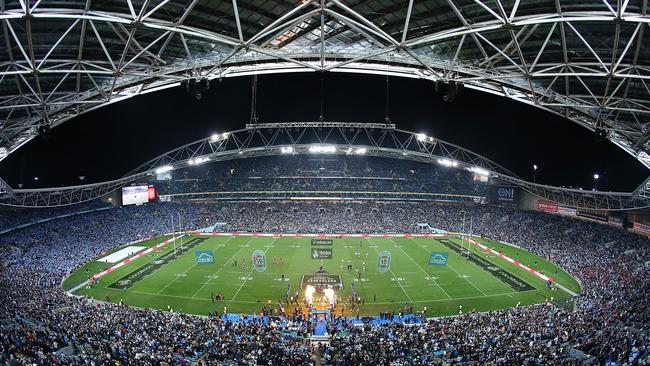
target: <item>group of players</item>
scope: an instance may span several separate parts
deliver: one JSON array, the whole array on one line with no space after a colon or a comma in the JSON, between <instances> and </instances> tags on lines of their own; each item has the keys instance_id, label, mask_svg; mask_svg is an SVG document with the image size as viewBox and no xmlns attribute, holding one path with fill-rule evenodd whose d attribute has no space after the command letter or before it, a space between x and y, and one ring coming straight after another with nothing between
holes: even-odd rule
<instances>
[{"instance_id":1,"label":"group of players","mask_svg":"<svg viewBox=\"0 0 650 366\"><path fill-rule=\"evenodd\" d=\"M368 259L369 253L366 251L363 255L360 249L354 252L354 256L359 259L363 259L361 266L362 267L354 270L354 271L358 280L361 281L361 277L366 271L366 262ZM347 266L346 264L346 260L342 258L340 265L340 269L341 273L344 272L344 266L350 274L353 270L353 265L351 259L347 259ZM361 241L358 248L362 248L362 243Z\"/></svg>"},{"instance_id":2,"label":"group of players","mask_svg":"<svg viewBox=\"0 0 650 366\"><path fill-rule=\"evenodd\" d=\"M246 258L242 258L240 262L240 269L245 272L250 270L249 269L249 263L253 263L252 262L251 260ZM272 264L275 265L283 265L284 263L284 258L279 256L280 257L273 257L272 260ZM236 267L238 267L238 262L236 258L234 261L233 259L231 266Z\"/></svg>"}]
</instances>

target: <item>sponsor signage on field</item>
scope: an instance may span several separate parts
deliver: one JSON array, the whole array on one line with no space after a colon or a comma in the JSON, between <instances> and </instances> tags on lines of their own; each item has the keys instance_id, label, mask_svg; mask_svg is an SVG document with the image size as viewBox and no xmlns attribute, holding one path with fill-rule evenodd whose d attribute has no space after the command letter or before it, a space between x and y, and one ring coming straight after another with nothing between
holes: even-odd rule
<instances>
[{"instance_id":1,"label":"sponsor signage on field","mask_svg":"<svg viewBox=\"0 0 650 366\"><path fill-rule=\"evenodd\" d=\"M489 273L516 291L525 291L534 290L534 287L526 282L511 274L507 271L495 265L486 259L473 252L467 253L467 260L484 269L488 273ZM466 255L463 250L459 245L448 240L440 240L440 242L448 248L461 255ZM469 242L480 247L482 244L474 242L471 238ZM491 248L483 246L483 249L495 253ZM521 264L512 260L515 265L522 266ZM532 272L531 268L525 267L528 271ZM498 255L505 259L506 257L501 254Z\"/></svg>"},{"instance_id":2,"label":"sponsor signage on field","mask_svg":"<svg viewBox=\"0 0 650 366\"><path fill-rule=\"evenodd\" d=\"M266 256L264 252L260 250L255 250L252 255L251 262L252 260L253 267L255 271L260 272L264 272L266 269Z\"/></svg>"},{"instance_id":3,"label":"sponsor signage on field","mask_svg":"<svg viewBox=\"0 0 650 366\"><path fill-rule=\"evenodd\" d=\"M382 273L386 272L390 269L391 259L391 253L387 251L381 251L383 252L379 253L377 265L377 270Z\"/></svg>"},{"instance_id":4,"label":"sponsor signage on field","mask_svg":"<svg viewBox=\"0 0 650 366\"><path fill-rule=\"evenodd\" d=\"M322 274L318 273L313 275L303 275L301 281L301 289L305 290L308 285L312 285L318 290L320 291L327 288L332 288L336 290L343 290L343 283L340 275Z\"/></svg>"},{"instance_id":5,"label":"sponsor signage on field","mask_svg":"<svg viewBox=\"0 0 650 366\"><path fill-rule=\"evenodd\" d=\"M434 266L442 266L447 265L448 261L448 252L443 252L433 251L430 256L429 261L429 265Z\"/></svg>"},{"instance_id":6,"label":"sponsor signage on field","mask_svg":"<svg viewBox=\"0 0 650 366\"><path fill-rule=\"evenodd\" d=\"M311 258L314 259L332 259L332 249L330 248L312 248L311 251Z\"/></svg>"},{"instance_id":7,"label":"sponsor signage on field","mask_svg":"<svg viewBox=\"0 0 650 366\"><path fill-rule=\"evenodd\" d=\"M210 250L202 250L200 251L195 251L196 261L197 259L197 264L211 264L215 263L213 252Z\"/></svg>"},{"instance_id":8,"label":"sponsor signage on field","mask_svg":"<svg viewBox=\"0 0 650 366\"><path fill-rule=\"evenodd\" d=\"M333 245L333 240L331 239L312 239L311 242L312 245L317 246L329 245Z\"/></svg>"},{"instance_id":9,"label":"sponsor signage on field","mask_svg":"<svg viewBox=\"0 0 650 366\"><path fill-rule=\"evenodd\" d=\"M555 213L557 213L559 208L558 204L554 202L542 200L538 200L537 203L537 209L541 211Z\"/></svg>"}]
</instances>

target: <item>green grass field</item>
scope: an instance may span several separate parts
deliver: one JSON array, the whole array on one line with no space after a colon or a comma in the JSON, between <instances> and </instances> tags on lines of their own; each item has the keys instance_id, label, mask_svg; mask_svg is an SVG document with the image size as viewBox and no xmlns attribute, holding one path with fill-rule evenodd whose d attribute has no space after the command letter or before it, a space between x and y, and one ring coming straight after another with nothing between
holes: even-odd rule
<instances>
[{"instance_id":1,"label":"green grass field","mask_svg":"<svg viewBox=\"0 0 650 366\"><path fill-rule=\"evenodd\" d=\"M360 308L360 315L376 315L382 311L398 311L408 302L416 311L428 306L428 316L440 316L458 313L459 304L467 311L473 309L484 311L543 302L552 297L557 300L570 297L564 290L548 290L544 281L492 254L486 253L474 247L470 259L459 254L460 238L351 238L333 239L332 259L311 259L311 238L281 237L208 237L188 236L183 239L186 251L174 257L171 243L104 276L98 284L78 289L74 294L91 296L100 300L121 301L131 306L164 309L170 306L175 310L195 314L205 314L216 311L221 313L225 304L231 313L251 313L258 310L269 300L274 304L285 296L289 280L292 286L292 293L300 291L301 275L312 274L322 265L330 274L341 275L344 287L337 296L345 299L350 296L352 282L365 302ZM521 249L488 240L477 239L486 244L555 278L562 285L575 292L580 292L580 286L570 275L551 263ZM111 266L106 263L91 261L70 275L64 282L63 288L68 290L85 281L88 276ZM267 259L266 271L260 273L252 269L251 256L255 250L263 250ZM429 266L428 261L432 251L449 252L448 264L444 266ZM392 259L389 271L380 272L377 267L378 254L383 251L390 251ZM196 250L213 250L215 264L198 264L195 254ZM215 302L211 300L211 292L224 294L225 301ZM161 242L166 238L157 238L137 245L150 246ZM355 270L362 270L365 261L365 272L358 280ZM273 264L273 257L283 257L283 264ZM353 271L347 272L347 260L352 262ZM122 281L126 278L130 278L125 290ZM507 280L514 277L519 287ZM243 261L249 263L245 269L240 265ZM341 270L341 259L345 264Z\"/></svg>"}]
</instances>

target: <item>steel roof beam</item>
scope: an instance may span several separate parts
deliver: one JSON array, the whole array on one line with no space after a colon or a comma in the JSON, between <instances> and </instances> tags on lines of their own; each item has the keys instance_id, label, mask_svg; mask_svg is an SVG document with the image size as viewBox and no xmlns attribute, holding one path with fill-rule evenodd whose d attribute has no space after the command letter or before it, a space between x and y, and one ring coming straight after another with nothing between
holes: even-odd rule
<instances>
[{"instance_id":1,"label":"steel roof beam","mask_svg":"<svg viewBox=\"0 0 650 366\"><path fill-rule=\"evenodd\" d=\"M524 181L492 161L470 151L438 139L398 129L392 124L379 124L332 122L296 122L288 123L250 124L246 128L199 140L182 146L161 155L143 164L124 177L113 181L76 186L38 189L14 189L12 196L0 195L0 204L27 207L47 207L73 204L96 198L113 191L130 182L147 181L153 177L156 169L162 166L187 167L190 160L200 157L215 161L265 156L281 155L281 147L292 146L295 154L310 154L310 147L316 144L333 146L335 154L349 154L354 148L363 147L367 156L374 156L416 161L433 164L441 164L438 159L451 159L457 162L459 169L481 168L489 171L493 179L514 184L535 195L572 207L614 210L624 210L648 207L650 198L636 193L587 191L547 186ZM11 190L9 186L5 191Z\"/></svg>"}]
</instances>

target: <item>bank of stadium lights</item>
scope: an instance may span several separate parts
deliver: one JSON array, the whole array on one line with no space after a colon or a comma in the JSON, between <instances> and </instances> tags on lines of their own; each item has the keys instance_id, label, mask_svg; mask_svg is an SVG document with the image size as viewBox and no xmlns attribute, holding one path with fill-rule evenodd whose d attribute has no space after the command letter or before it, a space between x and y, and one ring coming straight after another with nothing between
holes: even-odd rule
<instances>
[{"instance_id":1,"label":"bank of stadium lights","mask_svg":"<svg viewBox=\"0 0 650 366\"><path fill-rule=\"evenodd\" d=\"M489 176L489 171L485 169L478 167L473 167L469 169L469 170L474 173L483 176Z\"/></svg>"},{"instance_id":2,"label":"bank of stadium lights","mask_svg":"<svg viewBox=\"0 0 650 366\"><path fill-rule=\"evenodd\" d=\"M456 167L458 166L458 162L448 159L439 159L437 160L438 164L448 167Z\"/></svg>"},{"instance_id":3,"label":"bank of stadium lights","mask_svg":"<svg viewBox=\"0 0 650 366\"><path fill-rule=\"evenodd\" d=\"M282 154L293 154L294 150L295 149L291 146L284 146L280 148Z\"/></svg>"},{"instance_id":4,"label":"bank of stadium lights","mask_svg":"<svg viewBox=\"0 0 650 366\"><path fill-rule=\"evenodd\" d=\"M156 169L155 172L157 174L162 174L170 171L174 169L174 167L170 165L164 165L166 166L162 166Z\"/></svg>"},{"instance_id":5,"label":"bank of stadium lights","mask_svg":"<svg viewBox=\"0 0 650 366\"><path fill-rule=\"evenodd\" d=\"M196 158L188 160L188 164L193 166L201 164L210 160L208 157L198 157L200 158Z\"/></svg>"},{"instance_id":6,"label":"bank of stadium lights","mask_svg":"<svg viewBox=\"0 0 650 366\"><path fill-rule=\"evenodd\" d=\"M336 151L336 147L332 145L313 145L309 147L309 152L312 153L335 153Z\"/></svg>"},{"instance_id":7,"label":"bank of stadium lights","mask_svg":"<svg viewBox=\"0 0 650 366\"><path fill-rule=\"evenodd\" d=\"M346 155L356 154L357 155L362 155L366 154L367 150L367 149L362 147L354 149L350 147L346 151Z\"/></svg>"},{"instance_id":8,"label":"bank of stadium lights","mask_svg":"<svg viewBox=\"0 0 650 366\"><path fill-rule=\"evenodd\" d=\"M434 140L434 138L429 136L427 136L424 134L417 134L416 137L419 141L426 142L430 142L431 144Z\"/></svg>"},{"instance_id":9,"label":"bank of stadium lights","mask_svg":"<svg viewBox=\"0 0 650 366\"><path fill-rule=\"evenodd\" d=\"M211 142L216 142L224 140L228 138L229 134L228 133L224 133L222 134L213 134L210 138Z\"/></svg>"}]
</instances>

